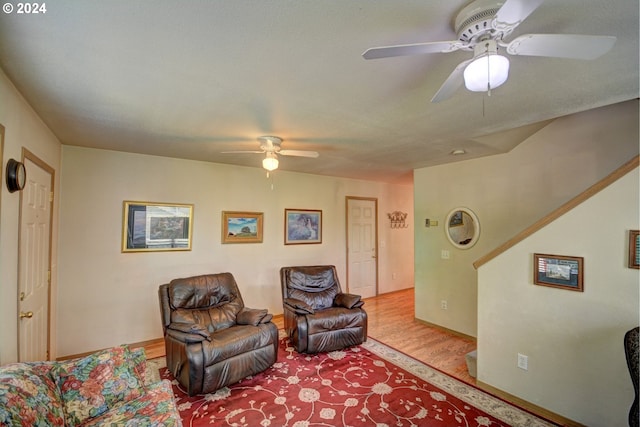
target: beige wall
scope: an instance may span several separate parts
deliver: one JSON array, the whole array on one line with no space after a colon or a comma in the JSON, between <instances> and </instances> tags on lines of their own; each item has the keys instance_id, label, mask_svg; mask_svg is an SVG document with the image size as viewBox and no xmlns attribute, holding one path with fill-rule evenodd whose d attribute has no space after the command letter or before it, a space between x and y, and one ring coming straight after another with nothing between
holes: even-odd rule
<instances>
[{"instance_id":1,"label":"beige wall","mask_svg":"<svg viewBox=\"0 0 640 427\"><path fill-rule=\"evenodd\" d=\"M279 268L288 265L335 264L342 282L346 288L345 196L378 197L379 219L379 292L384 293L413 286L413 229L391 230L386 213L398 210L411 213L413 206L412 187L277 171L268 180L263 169L64 146L61 177L60 238L58 345L60 356L79 353L118 344L154 339L162 336L157 297L157 286L174 278L206 273L229 271L234 275L248 307L267 308L274 314L282 313ZM192 252L121 253L122 213L124 200L194 204ZM221 211L264 211L264 242L260 244L221 244ZM322 244L284 246L284 208L323 210Z\"/></svg>"},{"instance_id":2,"label":"beige wall","mask_svg":"<svg viewBox=\"0 0 640 427\"><path fill-rule=\"evenodd\" d=\"M639 172L635 170L501 255L478 269L478 379L493 386L588 426L614 427L627 425L627 416L634 394L622 344L625 332L639 325L639 270L627 268L628 230L640 228ZM533 285L533 253L568 255L584 257L584 293ZM516 367L517 353L528 355L529 369L525 371Z\"/></svg>"},{"instance_id":3,"label":"beige wall","mask_svg":"<svg viewBox=\"0 0 640 427\"><path fill-rule=\"evenodd\" d=\"M557 119L506 154L414 170L416 317L471 336L477 336L477 271L472 267L473 262L610 173L638 153L638 101L634 100ZM454 248L445 237L443 223L449 211L458 206L467 207L476 213L481 224L481 234L478 242L472 249L462 250ZM424 227L424 218L439 220L439 227ZM441 259L441 249L450 250L450 260ZM440 309L440 300L448 300L448 310Z\"/></svg>"},{"instance_id":4,"label":"beige wall","mask_svg":"<svg viewBox=\"0 0 640 427\"><path fill-rule=\"evenodd\" d=\"M5 184L6 162L11 158L22 160L22 149L26 148L56 171L56 180L54 187L53 228L52 226L53 241L57 240L58 200L59 190L58 172L60 166L61 146L59 142L23 98L0 69L0 122L5 128L3 160L1 168L0 193L0 326L0 364L16 361L18 357L17 337L18 321L17 305L18 295L18 237L20 202L20 192L9 193ZM54 299L56 290L57 248L55 243L52 248L52 290ZM55 330L55 306L51 315ZM51 337L55 340L55 331Z\"/></svg>"}]
</instances>

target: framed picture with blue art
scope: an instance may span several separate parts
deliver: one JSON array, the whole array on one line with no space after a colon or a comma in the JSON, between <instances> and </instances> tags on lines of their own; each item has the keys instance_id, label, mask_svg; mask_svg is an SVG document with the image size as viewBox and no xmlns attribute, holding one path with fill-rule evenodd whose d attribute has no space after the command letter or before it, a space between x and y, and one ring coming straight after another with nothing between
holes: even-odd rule
<instances>
[{"instance_id":1,"label":"framed picture with blue art","mask_svg":"<svg viewBox=\"0 0 640 427\"><path fill-rule=\"evenodd\" d=\"M322 210L316 210L290 209L285 209L285 245L300 244L313 244L322 243Z\"/></svg>"},{"instance_id":2,"label":"framed picture with blue art","mask_svg":"<svg viewBox=\"0 0 640 427\"><path fill-rule=\"evenodd\" d=\"M640 269L640 230L629 230L629 252L628 267L631 268Z\"/></svg>"},{"instance_id":3,"label":"framed picture with blue art","mask_svg":"<svg viewBox=\"0 0 640 427\"><path fill-rule=\"evenodd\" d=\"M583 292L583 258L579 257L539 254L534 254L534 284L544 286L554 287L574 291Z\"/></svg>"},{"instance_id":4,"label":"framed picture with blue art","mask_svg":"<svg viewBox=\"0 0 640 427\"><path fill-rule=\"evenodd\" d=\"M263 239L263 212L242 212L222 211L222 243L262 243Z\"/></svg>"}]
</instances>

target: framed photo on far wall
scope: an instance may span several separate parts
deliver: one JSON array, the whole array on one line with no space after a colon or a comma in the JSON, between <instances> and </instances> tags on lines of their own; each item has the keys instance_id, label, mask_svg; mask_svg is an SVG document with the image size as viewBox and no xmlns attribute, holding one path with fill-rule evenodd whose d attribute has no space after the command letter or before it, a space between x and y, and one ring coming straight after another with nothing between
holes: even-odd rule
<instances>
[{"instance_id":1,"label":"framed photo on far wall","mask_svg":"<svg viewBox=\"0 0 640 427\"><path fill-rule=\"evenodd\" d=\"M193 215L193 204L179 204L123 201L123 219L122 252L176 251L191 251L191 246Z\"/></svg>"},{"instance_id":2,"label":"framed photo on far wall","mask_svg":"<svg viewBox=\"0 0 640 427\"><path fill-rule=\"evenodd\" d=\"M285 209L285 245L300 244L311 244L322 243L322 210L305 210Z\"/></svg>"},{"instance_id":3,"label":"framed photo on far wall","mask_svg":"<svg viewBox=\"0 0 640 427\"><path fill-rule=\"evenodd\" d=\"M640 269L640 230L629 230L629 252L628 267L631 268Z\"/></svg>"},{"instance_id":4,"label":"framed photo on far wall","mask_svg":"<svg viewBox=\"0 0 640 427\"><path fill-rule=\"evenodd\" d=\"M534 284L544 286L554 287L574 291L583 292L583 258L579 257L539 254L534 254Z\"/></svg>"},{"instance_id":5,"label":"framed photo on far wall","mask_svg":"<svg viewBox=\"0 0 640 427\"><path fill-rule=\"evenodd\" d=\"M222 243L262 243L263 239L263 212L240 212L222 211Z\"/></svg>"}]
</instances>

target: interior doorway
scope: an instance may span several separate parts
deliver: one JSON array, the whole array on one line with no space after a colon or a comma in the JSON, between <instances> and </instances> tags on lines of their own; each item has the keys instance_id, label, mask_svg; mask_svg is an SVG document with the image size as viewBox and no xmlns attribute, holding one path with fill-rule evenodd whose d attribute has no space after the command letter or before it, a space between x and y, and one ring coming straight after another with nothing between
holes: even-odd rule
<instances>
[{"instance_id":1,"label":"interior doorway","mask_svg":"<svg viewBox=\"0 0 640 427\"><path fill-rule=\"evenodd\" d=\"M348 292L360 295L364 298L372 297L378 295L378 278L377 215L377 198L352 197L346 196L347 228L347 288Z\"/></svg>"},{"instance_id":2,"label":"interior doorway","mask_svg":"<svg viewBox=\"0 0 640 427\"><path fill-rule=\"evenodd\" d=\"M20 195L19 255L18 264L18 358L20 362L43 360L49 360L50 350L51 254L51 239L54 169L27 150L23 148L23 160L27 174L26 184Z\"/></svg>"}]
</instances>

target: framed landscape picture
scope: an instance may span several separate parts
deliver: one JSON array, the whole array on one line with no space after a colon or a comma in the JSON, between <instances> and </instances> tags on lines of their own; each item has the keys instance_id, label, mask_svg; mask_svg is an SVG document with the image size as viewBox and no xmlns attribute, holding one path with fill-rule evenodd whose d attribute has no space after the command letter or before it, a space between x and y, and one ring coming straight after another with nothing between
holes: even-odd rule
<instances>
[{"instance_id":1,"label":"framed landscape picture","mask_svg":"<svg viewBox=\"0 0 640 427\"><path fill-rule=\"evenodd\" d=\"M244 212L222 211L222 243L261 243L263 240L263 212Z\"/></svg>"},{"instance_id":2,"label":"framed landscape picture","mask_svg":"<svg viewBox=\"0 0 640 427\"><path fill-rule=\"evenodd\" d=\"M285 245L300 244L314 244L322 242L322 210L315 210L285 209L285 241Z\"/></svg>"},{"instance_id":3,"label":"framed landscape picture","mask_svg":"<svg viewBox=\"0 0 640 427\"><path fill-rule=\"evenodd\" d=\"M640 269L640 230L629 230L629 252L628 267L631 268Z\"/></svg>"},{"instance_id":4,"label":"framed landscape picture","mask_svg":"<svg viewBox=\"0 0 640 427\"><path fill-rule=\"evenodd\" d=\"M555 287L574 291L583 292L583 258L579 257L539 254L534 254L534 283L537 285Z\"/></svg>"},{"instance_id":5,"label":"framed landscape picture","mask_svg":"<svg viewBox=\"0 0 640 427\"><path fill-rule=\"evenodd\" d=\"M178 204L143 202L124 201L123 218L122 252L167 251L178 251L191 250L193 210L193 205L187 204Z\"/></svg>"}]
</instances>

